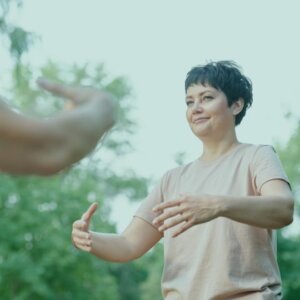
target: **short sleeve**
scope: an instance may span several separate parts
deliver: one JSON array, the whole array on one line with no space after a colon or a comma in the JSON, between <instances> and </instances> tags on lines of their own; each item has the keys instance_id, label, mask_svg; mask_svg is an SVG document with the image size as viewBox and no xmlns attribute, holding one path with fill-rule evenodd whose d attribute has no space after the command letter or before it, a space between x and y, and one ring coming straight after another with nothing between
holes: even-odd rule
<instances>
[{"instance_id":1,"label":"short sleeve","mask_svg":"<svg viewBox=\"0 0 300 300\"><path fill-rule=\"evenodd\" d=\"M266 145L260 145L254 155L252 163L252 169L255 188L259 194L264 183L268 181L278 179L285 181L289 184L289 181L278 156L275 150L272 146Z\"/></svg>"},{"instance_id":2,"label":"short sleeve","mask_svg":"<svg viewBox=\"0 0 300 300\"><path fill-rule=\"evenodd\" d=\"M167 174L165 174L151 192L143 201L139 207L134 215L136 217L142 218L143 219L149 223L152 224L152 222L157 215L157 214L153 213L152 210L154 206L164 201L164 184Z\"/></svg>"}]
</instances>

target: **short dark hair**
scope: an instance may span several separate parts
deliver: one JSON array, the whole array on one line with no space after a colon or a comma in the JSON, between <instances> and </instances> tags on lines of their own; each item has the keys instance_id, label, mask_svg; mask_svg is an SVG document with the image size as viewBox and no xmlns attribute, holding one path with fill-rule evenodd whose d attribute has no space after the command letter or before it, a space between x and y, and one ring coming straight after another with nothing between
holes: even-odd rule
<instances>
[{"instance_id":1,"label":"short dark hair","mask_svg":"<svg viewBox=\"0 0 300 300\"><path fill-rule=\"evenodd\" d=\"M239 125L246 113L246 111L251 105L253 101L252 86L251 80L241 73L240 68L235 62L231 61L218 61L214 62L210 62L204 65L200 65L193 68L188 72L185 82L185 92L192 85L196 84L209 85L221 91L226 95L229 107L241 97L244 101L244 106L241 112L236 116L235 121L235 125Z\"/></svg>"}]
</instances>

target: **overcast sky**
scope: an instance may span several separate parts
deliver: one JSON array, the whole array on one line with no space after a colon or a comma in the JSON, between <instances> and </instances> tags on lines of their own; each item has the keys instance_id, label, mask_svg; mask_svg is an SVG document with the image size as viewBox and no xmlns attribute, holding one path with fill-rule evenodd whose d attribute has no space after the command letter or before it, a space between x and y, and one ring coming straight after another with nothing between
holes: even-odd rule
<instances>
[{"instance_id":1,"label":"overcast sky","mask_svg":"<svg viewBox=\"0 0 300 300\"><path fill-rule=\"evenodd\" d=\"M251 78L254 88L254 103L238 129L238 136L242 142L270 144L276 139L284 141L292 132L294 122L289 122L284 118L285 112L292 111L299 116L300 86L300 45L299 41L300 21L299 15L300 7L299 1L250 0L204 1L187 0L183 1L155 0L150 1L136 0L93 0L24 0L23 8L12 16L12 21L26 29L40 35L41 41L31 51L29 59L32 64L38 66L50 59L64 64L75 63L105 63L107 71L113 75L123 75L127 77L133 89L133 99L136 107L135 116L138 123L138 131L134 138L136 151L127 161L139 174L158 178L168 169L174 167L174 154L180 152L187 152L187 162L196 158L201 154L201 145L192 134L186 123L184 97L184 80L187 72L195 65L204 63L210 60L231 59L241 65L246 75ZM2 56L0 63L4 64Z\"/></svg>"}]
</instances>

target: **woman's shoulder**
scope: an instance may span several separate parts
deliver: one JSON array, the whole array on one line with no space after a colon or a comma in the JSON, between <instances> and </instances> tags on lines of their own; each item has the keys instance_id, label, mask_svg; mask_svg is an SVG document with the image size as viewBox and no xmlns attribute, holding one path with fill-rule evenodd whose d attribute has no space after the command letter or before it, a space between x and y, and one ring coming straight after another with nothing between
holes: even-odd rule
<instances>
[{"instance_id":1,"label":"woman's shoulder","mask_svg":"<svg viewBox=\"0 0 300 300\"><path fill-rule=\"evenodd\" d=\"M245 143L241 143L239 149L241 151L251 153L254 155L258 154L256 153L259 152L276 152L276 151L273 145L267 144L255 144Z\"/></svg>"},{"instance_id":2,"label":"woman's shoulder","mask_svg":"<svg viewBox=\"0 0 300 300\"><path fill-rule=\"evenodd\" d=\"M279 157L273 145L267 144L244 144L244 146L240 149L243 151L240 156L243 161L251 166L251 168L254 168L259 165L263 163L267 164L271 164L279 159Z\"/></svg>"}]
</instances>

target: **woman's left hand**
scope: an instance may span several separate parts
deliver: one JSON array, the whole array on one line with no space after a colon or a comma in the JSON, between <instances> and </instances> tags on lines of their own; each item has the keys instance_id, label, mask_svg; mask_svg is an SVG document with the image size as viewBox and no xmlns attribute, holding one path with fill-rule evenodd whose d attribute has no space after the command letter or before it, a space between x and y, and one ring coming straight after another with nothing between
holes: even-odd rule
<instances>
[{"instance_id":1,"label":"woman's left hand","mask_svg":"<svg viewBox=\"0 0 300 300\"><path fill-rule=\"evenodd\" d=\"M175 237L182 233L191 227L195 225L207 222L220 216L220 204L219 197L209 195L197 196L185 195L177 199L170 201L165 202L154 207L153 212L161 214L153 220L153 225L157 227L160 232L164 232L164 231L177 225L183 223L182 226L171 236Z\"/></svg>"}]
</instances>

